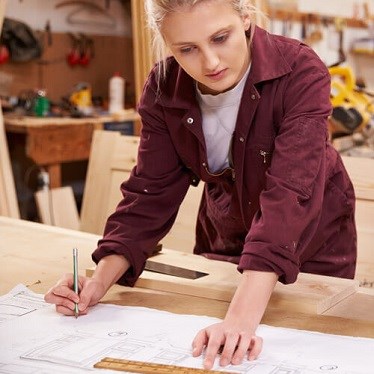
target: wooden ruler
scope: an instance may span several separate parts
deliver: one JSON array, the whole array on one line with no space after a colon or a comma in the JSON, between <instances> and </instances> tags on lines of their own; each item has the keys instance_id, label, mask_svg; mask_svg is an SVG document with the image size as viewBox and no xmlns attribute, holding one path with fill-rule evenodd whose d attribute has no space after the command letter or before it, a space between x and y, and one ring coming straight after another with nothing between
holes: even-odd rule
<instances>
[{"instance_id":1,"label":"wooden ruler","mask_svg":"<svg viewBox=\"0 0 374 374\"><path fill-rule=\"evenodd\" d=\"M134 373L151 374L155 373L158 374L182 373L183 374L203 374L207 373L214 374L222 374L222 371L209 370L203 369L192 368L170 365L156 363L144 362L129 360L114 358L105 357L100 361L94 365L94 368L98 368L114 370ZM228 373L235 374L232 372L225 372Z\"/></svg>"}]
</instances>

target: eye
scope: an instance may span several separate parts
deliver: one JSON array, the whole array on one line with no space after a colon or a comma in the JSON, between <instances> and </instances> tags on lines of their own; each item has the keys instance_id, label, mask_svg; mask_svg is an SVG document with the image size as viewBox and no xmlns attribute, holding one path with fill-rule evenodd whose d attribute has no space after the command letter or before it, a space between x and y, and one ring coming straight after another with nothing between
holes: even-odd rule
<instances>
[{"instance_id":1,"label":"eye","mask_svg":"<svg viewBox=\"0 0 374 374\"><path fill-rule=\"evenodd\" d=\"M182 54L186 54L191 53L194 49L194 47L192 46L184 46L186 47L181 47L180 49L180 53Z\"/></svg>"},{"instance_id":2,"label":"eye","mask_svg":"<svg viewBox=\"0 0 374 374\"><path fill-rule=\"evenodd\" d=\"M226 32L225 34L221 34L213 37L212 40L213 42L218 44L223 43L227 40L228 36L228 35Z\"/></svg>"}]
</instances>

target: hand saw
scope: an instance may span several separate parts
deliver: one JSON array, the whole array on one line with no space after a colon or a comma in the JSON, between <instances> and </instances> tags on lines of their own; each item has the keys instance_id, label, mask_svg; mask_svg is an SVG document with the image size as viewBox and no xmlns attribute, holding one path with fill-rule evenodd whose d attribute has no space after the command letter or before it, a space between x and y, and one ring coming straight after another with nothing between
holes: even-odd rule
<instances>
[{"instance_id":1,"label":"hand saw","mask_svg":"<svg viewBox=\"0 0 374 374\"><path fill-rule=\"evenodd\" d=\"M176 266L153 261L147 260L145 266L145 270L152 272L174 276L182 278L191 279L197 279L202 277L208 275L208 273L206 273L194 270L184 268ZM150 256L153 257L159 254L162 249L162 245L158 244L157 246Z\"/></svg>"},{"instance_id":2,"label":"hand saw","mask_svg":"<svg viewBox=\"0 0 374 374\"><path fill-rule=\"evenodd\" d=\"M153 261L147 260L145 266L145 270L177 277L189 279L196 279L208 275L208 273L206 273L194 270L184 268L176 266Z\"/></svg>"}]
</instances>

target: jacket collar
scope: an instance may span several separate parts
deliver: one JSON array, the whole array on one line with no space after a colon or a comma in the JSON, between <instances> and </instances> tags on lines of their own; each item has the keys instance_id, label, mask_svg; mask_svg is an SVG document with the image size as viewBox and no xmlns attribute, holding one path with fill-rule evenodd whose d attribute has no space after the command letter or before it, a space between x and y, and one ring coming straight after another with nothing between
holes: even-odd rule
<instances>
[{"instance_id":1,"label":"jacket collar","mask_svg":"<svg viewBox=\"0 0 374 374\"><path fill-rule=\"evenodd\" d=\"M246 85L250 84L256 84L264 81L278 78L289 73L292 69L285 59L276 42L273 36L261 28L256 25L251 46L251 53L252 57L251 64L251 68ZM167 67L167 76L166 81L162 82L159 96L157 100L162 106L174 108L188 109L192 106L197 105L195 89L195 82L179 65L172 56L166 61Z\"/></svg>"},{"instance_id":2,"label":"jacket collar","mask_svg":"<svg viewBox=\"0 0 374 374\"><path fill-rule=\"evenodd\" d=\"M292 69L284 57L283 53L280 50L275 36L257 26L256 26L251 46L251 52L252 58L250 76L250 80L255 84L265 81L278 78L289 73Z\"/></svg>"}]
</instances>

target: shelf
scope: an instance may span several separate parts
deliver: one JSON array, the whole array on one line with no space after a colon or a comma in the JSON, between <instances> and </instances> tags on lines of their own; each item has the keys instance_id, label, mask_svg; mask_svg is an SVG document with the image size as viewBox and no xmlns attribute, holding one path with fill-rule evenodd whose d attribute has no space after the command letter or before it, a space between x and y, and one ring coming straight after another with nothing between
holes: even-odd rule
<instances>
[{"instance_id":1,"label":"shelf","mask_svg":"<svg viewBox=\"0 0 374 374\"><path fill-rule=\"evenodd\" d=\"M271 21L272 20L290 21L297 22L305 22L309 24L335 24L339 20L343 26L354 28L368 28L367 20L362 19L346 18L338 17L326 16L322 14L306 13L295 11L291 11L269 8L267 13Z\"/></svg>"},{"instance_id":2,"label":"shelf","mask_svg":"<svg viewBox=\"0 0 374 374\"><path fill-rule=\"evenodd\" d=\"M374 51L362 50L351 50L350 53L356 55L372 57L374 57Z\"/></svg>"}]
</instances>

